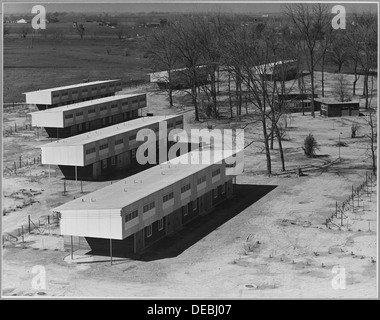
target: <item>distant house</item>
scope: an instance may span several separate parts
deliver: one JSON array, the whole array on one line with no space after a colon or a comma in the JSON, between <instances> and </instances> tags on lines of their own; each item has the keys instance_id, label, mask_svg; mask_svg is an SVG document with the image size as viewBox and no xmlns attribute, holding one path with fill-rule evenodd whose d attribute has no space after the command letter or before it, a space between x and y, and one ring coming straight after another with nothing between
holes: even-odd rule
<instances>
[{"instance_id":1,"label":"distant house","mask_svg":"<svg viewBox=\"0 0 380 320\"><path fill-rule=\"evenodd\" d=\"M78 26L77 22L73 22L73 28L77 28Z\"/></svg>"},{"instance_id":2,"label":"distant house","mask_svg":"<svg viewBox=\"0 0 380 320\"><path fill-rule=\"evenodd\" d=\"M21 19L16 21L18 22L16 23L25 24L28 22L24 19Z\"/></svg>"}]
</instances>

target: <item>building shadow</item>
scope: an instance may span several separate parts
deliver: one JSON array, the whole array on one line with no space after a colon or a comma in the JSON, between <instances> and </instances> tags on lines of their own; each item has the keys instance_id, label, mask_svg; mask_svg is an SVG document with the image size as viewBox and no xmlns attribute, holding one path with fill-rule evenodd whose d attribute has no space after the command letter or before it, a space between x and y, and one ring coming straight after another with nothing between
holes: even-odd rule
<instances>
[{"instance_id":1,"label":"building shadow","mask_svg":"<svg viewBox=\"0 0 380 320\"><path fill-rule=\"evenodd\" d=\"M231 219L262 198L277 187L273 185L259 185L239 184L234 186L235 188L233 197L216 206L210 213L202 216L198 216L184 225L181 229L174 233L166 236L145 249L142 253L138 254L133 253L132 246L126 245L123 250L117 250L116 245L113 251L113 257L126 258L141 261L153 261L162 259L173 258L179 255ZM92 250L87 254L101 256L109 256L109 250L100 252ZM122 241L128 241L127 238Z\"/></svg>"}]
</instances>

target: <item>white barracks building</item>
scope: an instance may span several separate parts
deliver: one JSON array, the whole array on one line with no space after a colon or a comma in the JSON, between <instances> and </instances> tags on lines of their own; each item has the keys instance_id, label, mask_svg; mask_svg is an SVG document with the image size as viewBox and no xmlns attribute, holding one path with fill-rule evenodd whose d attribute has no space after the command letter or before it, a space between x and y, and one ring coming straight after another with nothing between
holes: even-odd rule
<instances>
[{"instance_id":1,"label":"white barracks building","mask_svg":"<svg viewBox=\"0 0 380 320\"><path fill-rule=\"evenodd\" d=\"M122 81L118 78L113 80L108 80L88 82L77 84L40 90L24 93L26 97L26 104L35 104L39 110L43 110L73 103L105 97L113 95L117 92L122 90Z\"/></svg>"},{"instance_id":2,"label":"white barracks building","mask_svg":"<svg viewBox=\"0 0 380 320\"><path fill-rule=\"evenodd\" d=\"M30 113L32 126L39 128L43 127L51 138L65 138L94 130L137 118L142 115L142 109L146 107L146 94L129 94L127 95L117 95L71 104Z\"/></svg>"},{"instance_id":3,"label":"white barracks building","mask_svg":"<svg viewBox=\"0 0 380 320\"><path fill-rule=\"evenodd\" d=\"M211 163L205 164L195 159L202 158L205 152L210 152L210 149L203 148L178 157L176 165L166 162L119 181L108 186L62 205L51 210L61 214L61 234L65 235L65 244L83 248L92 249L93 253L100 252L110 254L139 253L154 242L168 234L179 230L183 225L200 215L208 213L217 205L230 198L233 192L233 181L235 176L243 171L243 164L242 150L234 154L236 160L235 164L226 163L226 158L230 159L234 156L216 155ZM188 160L187 164L182 162Z\"/></svg>"},{"instance_id":4,"label":"white barracks building","mask_svg":"<svg viewBox=\"0 0 380 320\"><path fill-rule=\"evenodd\" d=\"M39 146L41 149L41 164L58 165L65 177L69 179L91 180L95 180L103 176L107 176L119 170L125 170L130 167L137 166L136 156L137 148L145 142L135 140L139 130L144 129L152 129L156 135L156 148L157 162L159 159L159 147L163 140L167 143L168 135L172 129L183 129L183 115L171 115L169 116L161 116L143 117L71 137L59 140ZM165 122L167 128L166 132L160 131L160 123Z\"/></svg>"}]
</instances>

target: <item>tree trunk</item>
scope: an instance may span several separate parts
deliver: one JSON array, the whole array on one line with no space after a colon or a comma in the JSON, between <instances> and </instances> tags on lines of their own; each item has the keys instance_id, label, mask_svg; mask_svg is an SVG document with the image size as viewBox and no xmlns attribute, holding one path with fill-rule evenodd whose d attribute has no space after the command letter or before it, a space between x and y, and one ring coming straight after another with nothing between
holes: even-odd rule
<instances>
[{"instance_id":1,"label":"tree trunk","mask_svg":"<svg viewBox=\"0 0 380 320\"><path fill-rule=\"evenodd\" d=\"M315 114L314 97L314 67L313 56L311 52L310 56L311 60L310 64L311 63L310 73L311 77L311 91L312 97L311 102L311 114L313 118L315 118Z\"/></svg>"},{"instance_id":2,"label":"tree trunk","mask_svg":"<svg viewBox=\"0 0 380 320\"><path fill-rule=\"evenodd\" d=\"M280 155L282 167L282 171L285 171L285 162L283 149L282 144L282 138L280 132L280 131L277 125L276 126L276 134L278 142Z\"/></svg>"},{"instance_id":3,"label":"tree trunk","mask_svg":"<svg viewBox=\"0 0 380 320\"><path fill-rule=\"evenodd\" d=\"M323 54L322 63L322 71L321 69L322 77L321 81L322 87L322 97L324 97L324 61L325 59Z\"/></svg>"}]
</instances>

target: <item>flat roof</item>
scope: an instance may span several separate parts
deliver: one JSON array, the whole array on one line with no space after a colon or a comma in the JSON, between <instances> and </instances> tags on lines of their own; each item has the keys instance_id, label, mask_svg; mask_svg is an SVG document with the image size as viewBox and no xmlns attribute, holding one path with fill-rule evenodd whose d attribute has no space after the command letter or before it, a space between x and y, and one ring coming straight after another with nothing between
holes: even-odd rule
<instances>
[{"instance_id":1,"label":"flat roof","mask_svg":"<svg viewBox=\"0 0 380 320\"><path fill-rule=\"evenodd\" d=\"M215 163L205 164L190 163L173 165L168 161L143 171L81 197L50 210L51 211L82 210L97 210L122 209L127 206L169 186L198 172L214 164ZM205 151L196 150L176 158L176 160L184 159L187 157L194 159ZM228 157L223 156L215 158L216 162Z\"/></svg>"},{"instance_id":2,"label":"flat roof","mask_svg":"<svg viewBox=\"0 0 380 320\"><path fill-rule=\"evenodd\" d=\"M327 98L314 98L314 102L315 101L326 104L336 104L338 105L343 104L341 105L346 104L356 103L360 104L360 102L358 101L346 101L342 102L335 100Z\"/></svg>"},{"instance_id":3,"label":"flat roof","mask_svg":"<svg viewBox=\"0 0 380 320\"><path fill-rule=\"evenodd\" d=\"M90 100L76 103L57 107L28 113L31 114L38 114L63 112L66 111L78 109L84 107L88 107L97 104L105 103L113 101L115 101L123 99L142 95L146 95L146 93L142 93L138 94L127 94L111 96L95 99Z\"/></svg>"},{"instance_id":4,"label":"flat roof","mask_svg":"<svg viewBox=\"0 0 380 320\"><path fill-rule=\"evenodd\" d=\"M67 138L62 139L39 146L39 148L44 147L53 147L72 146L78 146L87 144L96 141L137 129L145 127L152 124L182 116L183 115L168 115L166 116L157 116L143 117L136 119L131 120L121 123L85 133L74 136Z\"/></svg>"},{"instance_id":5,"label":"flat roof","mask_svg":"<svg viewBox=\"0 0 380 320\"><path fill-rule=\"evenodd\" d=\"M112 80L103 80L88 82L70 85L52 88L44 89L33 91L22 93L25 94L39 92L50 92L68 89L76 88L93 85L110 82L120 81L122 79L114 79Z\"/></svg>"}]
</instances>

